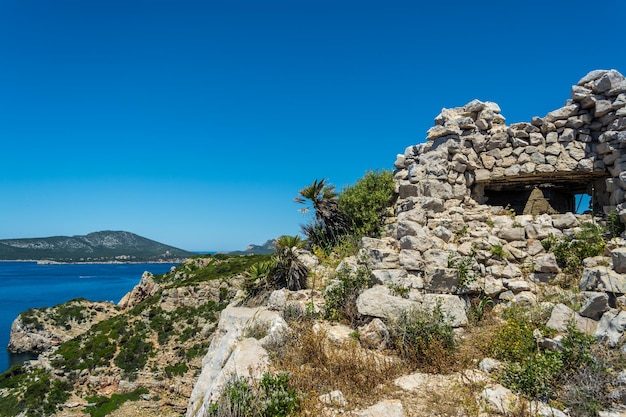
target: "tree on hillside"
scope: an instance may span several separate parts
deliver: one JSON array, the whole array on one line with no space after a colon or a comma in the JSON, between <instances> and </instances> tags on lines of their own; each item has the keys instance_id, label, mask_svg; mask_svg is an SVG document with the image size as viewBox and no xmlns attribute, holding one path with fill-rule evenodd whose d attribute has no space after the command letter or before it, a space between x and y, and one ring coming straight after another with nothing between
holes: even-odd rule
<instances>
[{"instance_id":1,"label":"tree on hillside","mask_svg":"<svg viewBox=\"0 0 626 417\"><path fill-rule=\"evenodd\" d=\"M315 213L315 221L309 225L303 226L303 231L311 244L320 246L333 245L339 238L350 230L350 224L349 217L344 214L339 207L337 199L338 194L335 191L335 186L326 183L326 179L318 180L316 178L312 184L304 188L299 191L299 196L294 199L295 202L302 204L310 202ZM300 210L304 213L308 213L309 207Z\"/></svg>"}]
</instances>

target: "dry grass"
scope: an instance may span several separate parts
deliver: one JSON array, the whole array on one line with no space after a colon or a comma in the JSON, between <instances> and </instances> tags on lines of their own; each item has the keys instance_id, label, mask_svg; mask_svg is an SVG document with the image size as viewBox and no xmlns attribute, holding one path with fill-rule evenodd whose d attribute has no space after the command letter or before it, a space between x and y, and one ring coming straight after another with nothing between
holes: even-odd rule
<instances>
[{"instance_id":1,"label":"dry grass","mask_svg":"<svg viewBox=\"0 0 626 417\"><path fill-rule=\"evenodd\" d=\"M286 343L278 350L274 352L274 361L276 368L290 373L290 384L305 394L302 410L302 415L317 415L319 411L318 396L339 389L343 394L350 408L366 405L365 402L380 398L391 380L400 374L402 368L399 361L375 352L362 349L356 340L337 345L329 341L324 331L314 331L311 322L304 321L291 324L293 329Z\"/></svg>"}]
</instances>

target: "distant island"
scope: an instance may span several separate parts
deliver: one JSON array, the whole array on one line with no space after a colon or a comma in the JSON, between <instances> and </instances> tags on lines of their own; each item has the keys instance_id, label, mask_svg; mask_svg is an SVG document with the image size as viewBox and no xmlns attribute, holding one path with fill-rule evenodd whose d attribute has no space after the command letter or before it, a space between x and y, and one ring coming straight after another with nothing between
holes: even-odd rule
<instances>
[{"instance_id":1,"label":"distant island","mask_svg":"<svg viewBox=\"0 0 626 417\"><path fill-rule=\"evenodd\" d=\"M245 250L234 251L226 252L224 253L231 255L253 255L266 254L270 254L274 253L276 249L275 246L275 239L270 239L261 245L253 244L248 245Z\"/></svg>"},{"instance_id":2,"label":"distant island","mask_svg":"<svg viewBox=\"0 0 626 417\"><path fill-rule=\"evenodd\" d=\"M185 258L196 256L194 253L148 239L127 231L98 231L86 235L68 236L59 236L39 238L0 239L0 260L30 260L42 262L61 262L68 263L91 262L178 262Z\"/></svg>"}]
</instances>

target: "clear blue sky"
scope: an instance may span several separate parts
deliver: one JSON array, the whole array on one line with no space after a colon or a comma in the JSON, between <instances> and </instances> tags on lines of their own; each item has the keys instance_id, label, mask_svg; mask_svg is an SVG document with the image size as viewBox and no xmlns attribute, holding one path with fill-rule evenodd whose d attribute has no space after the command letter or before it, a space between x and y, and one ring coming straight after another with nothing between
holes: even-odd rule
<instances>
[{"instance_id":1,"label":"clear blue sky","mask_svg":"<svg viewBox=\"0 0 626 417\"><path fill-rule=\"evenodd\" d=\"M441 108L460 106L475 98L498 102L508 123L531 120L561 106L569 96L571 87L590 70L614 68L626 74L625 1L490 1L456 2L304 0L265 1L0 0L0 238L36 237L83 234L100 230L124 230L189 250L234 250L284 234L296 234L307 220L293 201L299 189L318 178L326 178L339 188L353 183L369 169L392 169L395 157L410 145L421 143Z\"/></svg>"}]
</instances>

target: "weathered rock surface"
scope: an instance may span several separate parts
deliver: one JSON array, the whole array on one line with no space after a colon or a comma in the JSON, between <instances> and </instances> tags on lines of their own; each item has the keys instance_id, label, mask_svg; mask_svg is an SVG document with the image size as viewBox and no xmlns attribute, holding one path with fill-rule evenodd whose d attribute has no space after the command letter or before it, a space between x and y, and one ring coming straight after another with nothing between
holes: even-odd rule
<instances>
[{"instance_id":1,"label":"weathered rock surface","mask_svg":"<svg viewBox=\"0 0 626 417\"><path fill-rule=\"evenodd\" d=\"M190 398L186 416L203 416L211 402L216 401L225 385L229 382L233 375L246 378L259 379L266 370L269 364L267 351L263 348L263 343L274 338L280 338L282 333L287 330L287 325L281 315L264 307L254 308L229 306L221 312L219 323L207 352L203 360L202 371L195 384ZM260 340L246 336L246 331L258 327L265 328L266 335Z\"/></svg>"},{"instance_id":2,"label":"weathered rock surface","mask_svg":"<svg viewBox=\"0 0 626 417\"><path fill-rule=\"evenodd\" d=\"M14 353L41 353L47 351L60 344L87 331L93 324L114 316L120 313L119 309L113 304L105 302L93 302L82 299L77 299L49 308L30 309L20 314L12 324L8 350Z\"/></svg>"}]
</instances>

